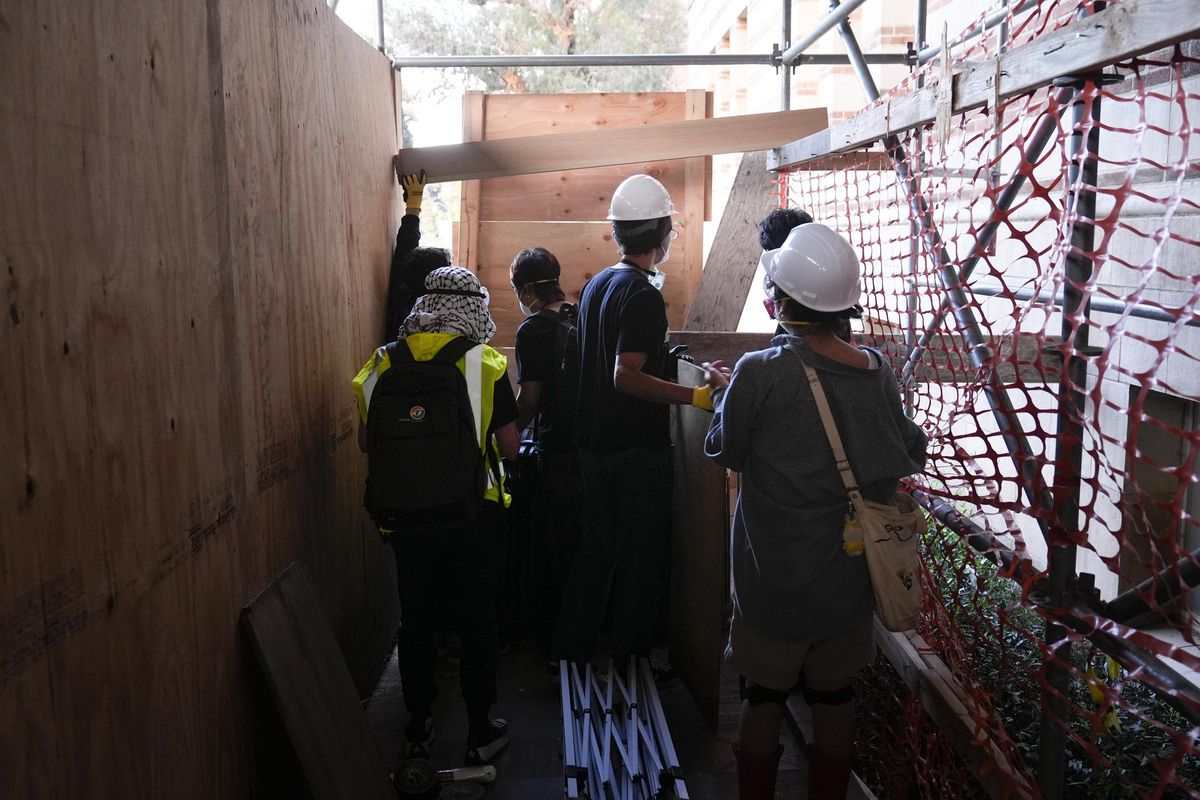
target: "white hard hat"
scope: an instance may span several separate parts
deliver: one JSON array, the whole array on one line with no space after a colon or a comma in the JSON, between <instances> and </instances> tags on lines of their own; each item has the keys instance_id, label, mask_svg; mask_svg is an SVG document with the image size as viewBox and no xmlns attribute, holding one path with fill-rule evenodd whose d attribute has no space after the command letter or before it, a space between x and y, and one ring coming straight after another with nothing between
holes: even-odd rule
<instances>
[{"instance_id":1,"label":"white hard hat","mask_svg":"<svg viewBox=\"0 0 1200 800\"><path fill-rule=\"evenodd\" d=\"M660 181L647 174L638 174L625 178L613 193L607 220L627 221L655 219L670 216L677 213L667 190Z\"/></svg>"},{"instance_id":2,"label":"white hard hat","mask_svg":"<svg viewBox=\"0 0 1200 800\"><path fill-rule=\"evenodd\" d=\"M828 227L818 223L806 223L794 227L780 248L763 252L760 262L768 277L787 295L808 308L821 312L838 312L854 306L860 298L859 276L860 272L859 262L854 250L846 239Z\"/></svg>"}]
</instances>

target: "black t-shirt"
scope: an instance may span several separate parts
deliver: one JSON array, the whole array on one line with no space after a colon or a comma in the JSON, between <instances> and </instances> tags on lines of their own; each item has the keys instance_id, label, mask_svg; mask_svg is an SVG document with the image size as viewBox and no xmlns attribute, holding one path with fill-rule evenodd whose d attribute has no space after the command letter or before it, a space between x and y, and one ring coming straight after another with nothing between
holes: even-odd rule
<instances>
[{"instance_id":1,"label":"black t-shirt","mask_svg":"<svg viewBox=\"0 0 1200 800\"><path fill-rule=\"evenodd\" d=\"M614 451L635 448L664 448L670 446L669 405L649 402L615 390L613 376L618 353L641 353L648 356L642 371L657 378L665 378L667 319L662 294L650 284L643 273L635 268L615 266L602 271L586 284L580 301L579 336L581 352L579 393L575 425L577 446L596 451Z\"/></svg>"},{"instance_id":2,"label":"black t-shirt","mask_svg":"<svg viewBox=\"0 0 1200 800\"><path fill-rule=\"evenodd\" d=\"M516 420L519 414L514 392L510 380L505 372L494 382L492 414L488 432L493 433L499 428Z\"/></svg>"},{"instance_id":3,"label":"black t-shirt","mask_svg":"<svg viewBox=\"0 0 1200 800\"><path fill-rule=\"evenodd\" d=\"M572 425L574 410L561 407L557 385L559 366L556 362L556 342L559 324L555 316L538 313L527 317L517 329L515 344L518 383L537 382L541 383L541 407L535 419L536 440L540 451L561 453L573 451Z\"/></svg>"}]
</instances>

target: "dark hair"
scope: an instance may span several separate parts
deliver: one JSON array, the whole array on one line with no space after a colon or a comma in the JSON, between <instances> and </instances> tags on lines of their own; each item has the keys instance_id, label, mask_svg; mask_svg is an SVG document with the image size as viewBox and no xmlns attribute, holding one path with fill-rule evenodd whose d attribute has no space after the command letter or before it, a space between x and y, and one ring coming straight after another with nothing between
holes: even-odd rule
<instances>
[{"instance_id":1,"label":"dark hair","mask_svg":"<svg viewBox=\"0 0 1200 800\"><path fill-rule=\"evenodd\" d=\"M763 279L767 295L776 305L776 318L780 325L791 332L788 322L809 323L794 331L798 336L808 333L831 332L846 341L851 341L852 335L848 320L862 318L862 307L857 305L835 312L824 312L813 309L801 303L788 295L768 277Z\"/></svg>"},{"instance_id":2,"label":"dark hair","mask_svg":"<svg viewBox=\"0 0 1200 800\"><path fill-rule=\"evenodd\" d=\"M769 250L781 247L791 230L799 225L813 222L813 217L801 209L791 208L778 208L773 210L759 222L759 239L762 249Z\"/></svg>"},{"instance_id":3,"label":"dark hair","mask_svg":"<svg viewBox=\"0 0 1200 800\"><path fill-rule=\"evenodd\" d=\"M515 290L519 291L529 284L538 300L550 302L566 299L558 281L561 275L561 267L556 257L543 247L534 247L522 250L514 258L510 267L510 281Z\"/></svg>"},{"instance_id":4,"label":"dark hair","mask_svg":"<svg viewBox=\"0 0 1200 800\"><path fill-rule=\"evenodd\" d=\"M612 225L614 239L624 255L640 255L648 253L661 244L672 228L672 221L670 215L652 220L613 220Z\"/></svg>"},{"instance_id":5,"label":"dark hair","mask_svg":"<svg viewBox=\"0 0 1200 800\"><path fill-rule=\"evenodd\" d=\"M426 293L425 284L426 277L434 270L443 267L451 266L451 254L443 248L429 247L418 247L405 255L401 269L402 278L410 293L410 299L414 301Z\"/></svg>"}]
</instances>

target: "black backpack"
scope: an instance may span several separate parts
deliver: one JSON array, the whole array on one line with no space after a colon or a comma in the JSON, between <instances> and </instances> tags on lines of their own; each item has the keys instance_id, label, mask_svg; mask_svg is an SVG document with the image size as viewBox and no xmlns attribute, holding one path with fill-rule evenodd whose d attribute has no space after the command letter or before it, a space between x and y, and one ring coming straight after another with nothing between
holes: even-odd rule
<instances>
[{"instance_id":1,"label":"black backpack","mask_svg":"<svg viewBox=\"0 0 1200 800\"><path fill-rule=\"evenodd\" d=\"M368 469L364 504L385 538L393 531L430 532L462 526L474 520L482 508L487 468L480 448L466 381L456 362L479 343L461 336L446 343L430 361L416 361L404 338L386 345L391 367L380 376L371 396L366 426Z\"/></svg>"},{"instance_id":2,"label":"black backpack","mask_svg":"<svg viewBox=\"0 0 1200 800\"><path fill-rule=\"evenodd\" d=\"M545 308L541 309L538 314L554 321L557 325L554 342L555 386L554 397L555 419L568 422L574 419L578 391L579 377L578 306L570 303L563 303L557 311Z\"/></svg>"}]
</instances>

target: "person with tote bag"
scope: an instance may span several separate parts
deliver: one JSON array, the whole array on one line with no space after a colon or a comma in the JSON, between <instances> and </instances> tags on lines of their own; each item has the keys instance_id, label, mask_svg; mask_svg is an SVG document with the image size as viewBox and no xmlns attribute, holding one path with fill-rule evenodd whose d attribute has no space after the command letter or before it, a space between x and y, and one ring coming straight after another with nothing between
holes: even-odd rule
<instances>
[{"instance_id":1,"label":"person with tote bag","mask_svg":"<svg viewBox=\"0 0 1200 800\"><path fill-rule=\"evenodd\" d=\"M735 750L740 800L773 798L781 748L778 737L787 692L802 679L804 695L813 712L814 740L809 759L809 798L845 798L856 726L852 677L874 659L872 582L858 542L844 540L850 500L815 393L823 394L859 496L875 503L890 504L903 478L924 468L927 437L904 413L895 377L879 351L845 342L835 334L846 320L861 315L858 259L848 242L825 225L810 223L794 228L782 246L763 253L765 307L787 332L774 338L769 349L748 353L738 361L727 386L714 391L715 414L705 442L706 455L740 475L731 546L733 615L726 656L741 677L743 701Z\"/></svg>"}]
</instances>

